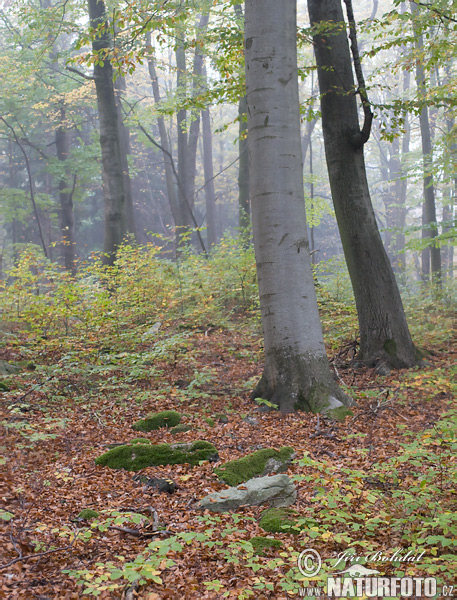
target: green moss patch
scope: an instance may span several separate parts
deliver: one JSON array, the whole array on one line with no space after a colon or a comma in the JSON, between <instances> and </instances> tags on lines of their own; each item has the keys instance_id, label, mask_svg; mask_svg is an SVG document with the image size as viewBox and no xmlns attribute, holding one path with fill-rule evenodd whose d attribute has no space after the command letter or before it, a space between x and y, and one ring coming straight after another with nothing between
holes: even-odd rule
<instances>
[{"instance_id":1,"label":"green moss patch","mask_svg":"<svg viewBox=\"0 0 457 600\"><path fill-rule=\"evenodd\" d=\"M96 518L100 515L97 511L90 509L84 509L80 511L80 512L77 516L78 519L87 520L91 519Z\"/></svg>"},{"instance_id":2,"label":"green moss patch","mask_svg":"<svg viewBox=\"0 0 457 600\"><path fill-rule=\"evenodd\" d=\"M300 529L296 528L297 525L296 514L293 510L285 508L270 508L263 512L259 521L259 526L265 531L269 533L283 533L285 532L298 534Z\"/></svg>"},{"instance_id":3,"label":"green moss patch","mask_svg":"<svg viewBox=\"0 0 457 600\"><path fill-rule=\"evenodd\" d=\"M166 427L174 427L180 423L181 419L181 415L175 411L164 411L156 413L152 413L145 418L138 421L133 425L133 430L147 432Z\"/></svg>"},{"instance_id":4,"label":"green moss patch","mask_svg":"<svg viewBox=\"0 0 457 600\"><path fill-rule=\"evenodd\" d=\"M349 409L347 407L341 406L343 407L338 407L334 409L327 411L327 415L333 418L334 419L342 422L345 418L349 416L353 416L354 413Z\"/></svg>"},{"instance_id":5,"label":"green moss patch","mask_svg":"<svg viewBox=\"0 0 457 600\"><path fill-rule=\"evenodd\" d=\"M290 447L282 447L279 451L274 449L262 449L237 460L231 461L213 470L219 478L230 486L234 487L254 477L264 475L269 460L273 459L287 464L290 460L295 450Z\"/></svg>"},{"instance_id":6,"label":"green moss patch","mask_svg":"<svg viewBox=\"0 0 457 600\"><path fill-rule=\"evenodd\" d=\"M151 442L149 439L145 438L135 438L130 441L130 444L150 444Z\"/></svg>"},{"instance_id":7,"label":"green moss patch","mask_svg":"<svg viewBox=\"0 0 457 600\"><path fill-rule=\"evenodd\" d=\"M210 443L205 441L197 441L187 444L161 444L157 445L145 444L124 445L112 449L97 458L94 462L98 465L105 466L115 469L124 469L130 471L138 471L144 468L152 466L189 463L187 464L195 465L202 461L208 460L213 461L218 459L217 449Z\"/></svg>"},{"instance_id":8,"label":"green moss patch","mask_svg":"<svg viewBox=\"0 0 457 600\"><path fill-rule=\"evenodd\" d=\"M273 538L269 538L260 536L255 536L249 540L252 545L254 549L255 554L259 556L264 556L265 550L276 549L280 548L283 545L281 541Z\"/></svg>"}]
</instances>

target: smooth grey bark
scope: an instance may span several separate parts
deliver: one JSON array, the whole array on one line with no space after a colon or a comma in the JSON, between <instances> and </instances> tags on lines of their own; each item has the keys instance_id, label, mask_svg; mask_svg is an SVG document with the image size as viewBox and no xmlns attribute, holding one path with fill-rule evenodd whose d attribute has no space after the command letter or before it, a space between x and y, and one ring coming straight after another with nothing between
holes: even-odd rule
<instances>
[{"instance_id":1,"label":"smooth grey bark","mask_svg":"<svg viewBox=\"0 0 457 600\"><path fill-rule=\"evenodd\" d=\"M433 241L438 235L436 212L432 157L432 138L427 104L425 104L426 88L425 70L420 60L416 60L416 82L419 98L424 102L419 115L424 172L423 185L422 239L427 240L429 245L423 250L421 256L422 276L425 281L429 280L431 274L433 282L439 284L441 280L441 252L439 246L435 246ZM420 54L423 50L423 38L422 34L413 23L415 31L416 49ZM413 15L417 14L418 8L416 2L410 2L411 11Z\"/></svg>"},{"instance_id":2,"label":"smooth grey bark","mask_svg":"<svg viewBox=\"0 0 457 600\"><path fill-rule=\"evenodd\" d=\"M264 398L278 405L281 411L289 412L299 409L316 412L323 411L337 399L343 403L351 402L337 386L331 373L325 350L311 269L305 217L301 148L296 44L296 0L245 0L245 46L248 122L248 144L250 164L252 218L265 353L265 363L262 378L251 396Z\"/></svg>"},{"instance_id":3,"label":"smooth grey bark","mask_svg":"<svg viewBox=\"0 0 457 600\"><path fill-rule=\"evenodd\" d=\"M73 210L72 191L69 189L68 174L64 172L60 178L58 183L60 208L59 217L62 241L62 256L65 269L73 275L76 273L75 256L74 217ZM66 116L65 106L62 106L60 112L60 123L55 132L56 153L59 160L64 166L69 156L69 135L65 124Z\"/></svg>"},{"instance_id":4,"label":"smooth grey bark","mask_svg":"<svg viewBox=\"0 0 457 600\"><path fill-rule=\"evenodd\" d=\"M201 114L202 124L203 158L204 175L205 183L204 187L206 204L207 245L208 250L217 243L216 220L216 204L214 184L213 153L211 123L209 109L204 109Z\"/></svg>"},{"instance_id":5,"label":"smooth grey bark","mask_svg":"<svg viewBox=\"0 0 457 600\"><path fill-rule=\"evenodd\" d=\"M364 127L360 128L353 76L353 68L346 27L341 26L344 22L341 0L308 0L308 9L311 22L315 28L313 39L317 65L321 98L321 110L326 158L330 184L337 221L356 302L360 333L360 345L359 360L370 366L384 364L395 368L412 367L418 360L408 328L397 284L386 252L382 243L370 197L365 167L363 145L369 137L369 106L364 91L362 98L365 116ZM318 30L321 23L326 23L325 32ZM328 23L335 23L334 28L329 29Z\"/></svg>"},{"instance_id":6,"label":"smooth grey bark","mask_svg":"<svg viewBox=\"0 0 457 600\"><path fill-rule=\"evenodd\" d=\"M250 211L249 182L249 164L247 134L247 105L246 96L244 95L239 98L238 108L239 134L238 151L239 149L239 165L238 182L239 196L238 201L239 223L239 227L246 232L250 229L251 224ZM234 8L239 25L242 27L244 20L243 7L239 4L235 4Z\"/></svg>"},{"instance_id":7,"label":"smooth grey bark","mask_svg":"<svg viewBox=\"0 0 457 600\"><path fill-rule=\"evenodd\" d=\"M104 264L114 264L117 250L122 242L126 232L126 205L122 162L117 108L113 82L113 70L110 62L105 53L112 46L107 21L104 0L88 0L90 26L95 29L105 24L105 28L101 34L93 39L92 44L93 52L98 54L103 64L94 63L94 74L99 120L104 196Z\"/></svg>"}]
</instances>

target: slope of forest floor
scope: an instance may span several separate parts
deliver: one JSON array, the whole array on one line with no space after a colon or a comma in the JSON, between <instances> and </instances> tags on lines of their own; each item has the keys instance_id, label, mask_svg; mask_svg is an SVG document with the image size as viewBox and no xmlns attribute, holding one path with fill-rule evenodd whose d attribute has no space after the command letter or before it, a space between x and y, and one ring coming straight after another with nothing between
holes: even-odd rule
<instances>
[{"instance_id":1,"label":"slope of forest floor","mask_svg":"<svg viewBox=\"0 0 457 600\"><path fill-rule=\"evenodd\" d=\"M455 542L457 536L455 368L457 356L450 318L430 315L422 340L431 353L425 367L381 376L371 369L352 369L350 362L356 344L348 337L328 348L336 376L357 401L350 415L340 422L312 414L260 412L248 396L262 370L262 344L258 328L239 314L224 326L212 324L189 328L185 320L153 324L146 336L144 326L126 352L89 338L66 342L35 336L12 326L0 350L0 360L19 365L22 371L5 377L1 398L2 450L2 512L0 597L8 599L71 599L80 597L161 599L276 598L306 597L305 587L323 584L341 552L352 548L357 555L410 550L423 556L419 562L383 564L379 571L388 576L436 577L440 585L452 585L456 573ZM138 436L131 424L149 413L169 409L178 410L191 430L174 435L167 428L140 435L153 443L206 440L217 446L221 464L262 448L294 447L296 458L288 471L298 488L296 528L269 535L257 523L265 507L245 507L232 514L201 513L195 503L210 492L226 488L213 473L215 463L144 468L142 475L172 479L179 487L170 495L135 482L133 473L96 466L94 461L110 444L127 442ZM324 574L307 580L297 569L297 555L306 548L312 548L322 555ZM257 556L250 541L255 535L279 539L283 545ZM98 510L99 517L91 522L77 519L82 509ZM325 328L342 320L331 309L322 316ZM165 527L158 534L153 525L157 520ZM349 563L340 562L337 571L342 571Z\"/></svg>"}]
</instances>

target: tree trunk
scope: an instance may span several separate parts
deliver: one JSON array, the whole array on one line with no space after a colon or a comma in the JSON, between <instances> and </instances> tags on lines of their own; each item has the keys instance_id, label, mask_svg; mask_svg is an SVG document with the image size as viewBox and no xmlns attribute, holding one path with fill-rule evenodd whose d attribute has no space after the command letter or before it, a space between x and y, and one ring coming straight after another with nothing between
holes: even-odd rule
<instances>
[{"instance_id":1,"label":"tree trunk","mask_svg":"<svg viewBox=\"0 0 457 600\"><path fill-rule=\"evenodd\" d=\"M424 102L419 115L424 172L423 183L423 194L424 198L422 216L422 238L429 241L427 246L422 252L422 276L425 281L429 280L431 272L433 281L439 285L441 279L441 254L439 246L435 246L433 239L438 236L435 200L435 193L433 175L431 132L427 105L425 104L426 88L426 81L424 68L419 58L416 62L416 81L419 98ZM416 48L420 55L423 50L423 36L412 23L415 31ZM412 15L417 14L418 10L415 2L410 2Z\"/></svg>"},{"instance_id":2,"label":"tree trunk","mask_svg":"<svg viewBox=\"0 0 457 600\"><path fill-rule=\"evenodd\" d=\"M62 174L59 179L60 225L62 240L62 256L65 268L68 271L74 276L76 272L75 257L74 222L72 194L68 187L69 183L67 179L67 174ZM60 111L60 124L55 133L56 151L58 160L65 164L69 156L69 138L65 123L66 115L64 106Z\"/></svg>"},{"instance_id":3,"label":"tree trunk","mask_svg":"<svg viewBox=\"0 0 457 600\"><path fill-rule=\"evenodd\" d=\"M351 402L334 383L326 355L319 317L310 260L305 218L300 129L296 43L296 0L245 0L245 47L248 115L248 143L250 162L252 219L265 350L265 363L263 375L252 396L269 400L278 405L281 411L289 412L299 409L316 412L324 411L329 407Z\"/></svg>"},{"instance_id":4,"label":"tree trunk","mask_svg":"<svg viewBox=\"0 0 457 600\"><path fill-rule=\"evenodd\" d=\"M204 109L201 115L202 120L203 154L204 175L205 183L204 187L206 202L207 246L208 250L217 243L216 224L216 209L214 183L213 158L212 139L210 115L209 109Z\"/></svg>"},{"instance_id":5,"label":"tree trunk","mask_svg":"<svg viewBox=\"0 0 457 600\"><path fill-rule=\"evenodd\" d=\"M239 151L239 166L238 181L239 197L238 201L239 221L239 227L246 232L250 230L251 221L250 214L249 181L249 164L247 134L247 103L246 96L244 95L239 98L238 109L239 131L239 141L238 145ZM244 18L242 6L235 3L234 8L240 28L242 27ZM248 236L245 236L245 242L248 243Z\"/></svg>"},{"instance_id":6,"label":"tree trunk","mask_svg":"<svg viewBox=\"0 0 457 600\"><path fill-rule=\"evenodd\" d=\"M164 117L160 114L157 119L164 163L167 192L170 209L176 226L180 220L178 212L179 210L177 198L177 185L173 173L173 169L171 149L168 138ZM159 86L154 61L151 57L148 61L148 66L153 92L154 102L159 105L161 101ZM148 32L147 44L151 45L151 37Z\"/></svg>"},{"instance_id":7,"label":"tree trunk","mask_svg":"<svg viewBox=\"0 0 457 600\"><path fill-rule=\"evenodd\" d=\"M346 30L339 25L344 22L341 0L308 0L310 20L314 26L326 21L337 24L332 30L326 29L326 33L314 33L314 42L321 98L322 123L327 164L331 189L340 235L356 301L360 332L360 360L371 366L383 364L396 368L411 367L417 363L416 351L410 336L399 292L390 263L382 243L370 197L364 161L363 145L368 138L366 128L360 129L356 97L354 93L353 68Z\"/></svg>"},{"instance_id":8,"label":"tree trunk","mask_svg":"<svg viewBox=\"0 0 457 600\"><path fill-rule=\"evenodd\" d=\"M105 264L114 264L117 250L123 240L126 230L125 195L117 110L113 82L113 73L111 64L106 55L106 50L111 47L109 28L106 23L106 12L103 0L88 0L90 26L94 29L106 25L100 36L94 38L92 43L93 51L99 55L101 62L94 63L94 77L96 90L100 132L100 138L104 191L104 260Z\"/></svg>"}]
</instances>

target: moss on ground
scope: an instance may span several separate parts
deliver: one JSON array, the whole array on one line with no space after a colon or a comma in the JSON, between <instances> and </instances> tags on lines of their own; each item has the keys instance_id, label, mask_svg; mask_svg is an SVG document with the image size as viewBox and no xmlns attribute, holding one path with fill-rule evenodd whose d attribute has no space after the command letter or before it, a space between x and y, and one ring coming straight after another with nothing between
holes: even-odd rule
<instances>
[{"instance_id":1,"label":"moss on ground","mask_svg":"<svg viewBox=\"0 0 457 600\"><path fill-rule=\"evenodd\" d=\"M189 463L187 464L196 465L201 461L210 460L217 460L217 450L211 443L204 441L196 441L190 444L161 444L157 445L145 444L139 444L119 446L110 450L97 458L94 462L98 465L105 466L115 469L124 469L130 471L138 471L144 468L152 466Z\"/></svg>"},{"instance_id":2,"label":"moss on ground","mask_svg":"<svg viewBox=\"0 0 457 600\"><path fill-rule=\"evenodd\" d=\"M145 438L134 438L128 443L133 444L150 444L151 442L149 439Z\"/></svg>"},{"instance_id":3,"label":"moss on ground","mask_svg":"<svg viewBox=\"0 0 457 600\"><path fill-rule=\"evenodd\" d=\"M251 454L237 460L231 461L213 470L219 478L230 486L236 486L254 477L263 475L266 466L269 459L274 459L285 462L289 461L295 450L290 447L282 447L279 451L271 448L263 449L257 451Z\"/></svg>"},{"instance_id":4,"label":"moss on ground","mask_svg":"<svg viewBox=\"0 0 457 600\"><path fill-rule=\"evenodd\" d=\"M144 419L137 421L133 426L133 430L147 432L159 429L167 426L168 428L177 426L181 420L181 416L179 412L169 410L171 411L164 411L150 414Z\"/></svg>"},{"instance_id":5,"label":"moss on ground","mask_svg":"<svg viewBox=\"0 0 457 600\"><path fill-rule=\"evenodd\" d=\"M259 556L264 556L264 551L266 550L279 548L283 545L281 541L271 538L260 536L255 536L249 540L252 545L254 549L254 553Z\"/></svg>"},{"instance_id":6,"label":"moss on ground","mask_svg":"<svg viewBox=\"0 0 457 600\"><path fill-rule=\"evenodd\" d=\"M96 518L100 515L97 511L90 509L84 509L80 511L80 512L77 516L78 519L88 520L91 519Z\"/></svg>"},{"instance_id":7,"label":"moss on ground","mask_svg":"<svg viewBox=\"0 0 457 600\"><path fill-rule=\"evenodd\" d=\"M285 508L270 508L263 512L259 521L259 526L265 531L269 533L283 533L285 532L299 534L299 529L295 527L297 523L295 511Z\"/></svg>"}]
</instances>

